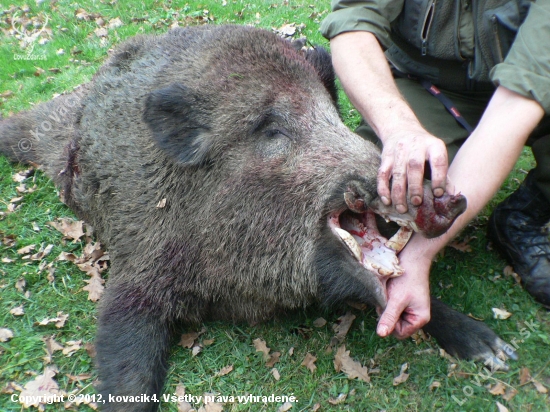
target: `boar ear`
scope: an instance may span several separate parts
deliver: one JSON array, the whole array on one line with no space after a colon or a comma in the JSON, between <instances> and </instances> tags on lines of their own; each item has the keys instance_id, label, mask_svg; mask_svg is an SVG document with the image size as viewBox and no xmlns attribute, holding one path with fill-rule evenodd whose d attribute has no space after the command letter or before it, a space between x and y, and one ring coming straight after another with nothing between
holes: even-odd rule
<instances>
[{"instance_id":1,"label":"boar ear","mask_svg":"<svg viewBox=\"0 0 550 412\"><path fill-rule=\"evenodd\" d=\"M335 83L335 75L330 54L322 47L316 46L312 49L305 50L305 59L314 67L326 89L327 89L335 105L337 105L338 99L338 95Z\"/></svg>"},{"instance_id":2,"label":"boar ear","mask_svg":"<svg viewBox=\"0 0 550 412\"><path fill-rule=\"evenodd\" d=\"M145 102L145 108L142 118L152 131L155 144L178 162L187 165L199 166L208 162L209 149L211 145L208 110L205 99L190 89L180 84L174 84L165 88L156 90L150 93Z\"/></svg>"}]
</instances>

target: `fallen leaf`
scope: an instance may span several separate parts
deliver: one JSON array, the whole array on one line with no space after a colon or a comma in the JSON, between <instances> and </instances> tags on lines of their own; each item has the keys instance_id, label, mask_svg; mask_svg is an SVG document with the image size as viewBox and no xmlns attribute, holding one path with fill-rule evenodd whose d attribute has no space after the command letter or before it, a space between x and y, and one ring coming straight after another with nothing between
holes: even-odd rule
<instances>
[{"instance_id":1,"label":"fallen leaf","mask_svg":"<svg viewBox=\"0 0 550 412\"><path fill-rule=\"evenodd\" d=\"M345 402L346 398L347 398L347 394L342 393L336 398L332 398L332 397L328 399L328 402L333 405L337 405L342 403Z\"/></svg>"},{"instance_id":2,"label":"fallen leaf","mask_svg":"<svg viewBox=\"0 0 550 412\"><path fill-rule=\"evenodd\" d=\"M99 27L95 29L94 32L96 36L101 38L103 37L107 37L108 35L108 31L106 28L102 27Z\"/></svg>"},{"instance_id":3,"label":"fallen leaf","mask_svg":"<svg viewBox=\"0 0 550 412\"><path fill-rule=\"evenodd\" d=\"M233 372L233 365L228 365L220 370L216 375L217 376L223 376L229 374L232 370Z\"/></svg>"},{"instance_id":4,"label":"fallen leaf","mask_svg":"<svg viewBox=\"0 0 550 412\"><path fill-rule=\"evenodd\" d=\"M314 373L317 368L318 367L314 364L317 359L316 357L308 352L305 357L301 364L301 366L305 366L309 369L311 373Z\"/></svg>"},{"instance_id":5,"label":"fallen leaf","mask_svg":"<svg viewBox=\"0 0 550 412\"><path fill-rule=\"evenodd\" d=\"M10 340L14 336L12 331L10 329L4 328L0 328L0 342L6 342Z\"/></svg>"},{"instance_id":6,"label":"fallen leaf","mask_svg":"<svg viewBox=\"0 0 550 412\"><path fill-rule=\"evenodd\" d=\"M509 401L516 395L518 394L518 392L515 388L509 387L504 395L502 396L504 400Z\"/></svg>"},{"instance_id":7,"label":"fallen leaf","mask_svg":"<svg viewBox=\"0 0 550 412\"><path fill-rule=\"evenodd\" d=\"M178 412L189 412L194 411L194 410L191 404L185 401L178 401L177 404ZM177 397L182 399L185 395L185 388L183 385L179 384L176 387L175 394Z\"/></svg>"},{"instance_id":8,"label":"fallen leaf","mask_svg":"<svg viewBox=\"0 0 550 412\"><path fill-rule=\"evenodd\" d=\"M315 412L319 411L320 407L321 409L321 404L319 403L317 403L312 407L311 412Z\"/></svg>"},{"instance_id":9,"label":"fallen leaf","mask_svg":"<svg viewBox=\"0 0 550 412\"><path fill-rule=\"evenodd\" d=\"M498 308L492 308L492 310L494 314L494 319L499 319L503 320L507 319L512 316L512 313L506 311Z\"/></svg>"},{"instance_id":10,"label":"fallen leaf","mask_svg":"<svg viewBox=\"0 0 550 412\"><path fill-rule=\"evenodd\" d=\"M327 321L323 318L321 317L317 319L313 322L313 325L318 328L320 328L326 325Z\"/></svg>"},{"instance_id":11,"label":"fallen leaf","mask_svg":"<svg viewBox=\"0 0 550 412\"><path fill-rule=\"evenodd\" d=\"M65 314L61 311L57 313L57 317L53 318L46 318L43 320L39 322L35 322L34 326L43 326L47 325L51 323L54 323L57 328L62 328L64 325L66 321L69 316L69 314Z\"/></svg>"},{"instance_id":12,"label":"fallen leaf","mask_svg":"<svg viewBox=\"0 0 550 412\"><path fill-rule=\"evenodd\" d=\"M36 222L32 222L32 226L34 231L38 231L37 232L41 230L37 223Z\"/></svg>"},{"instance_id":13,"label":"fallen leaf","mask_svg":"<svg viewBox=\"0 0 550 412\"><path fill-rule=\"evenodd\" d=\"M18 279L15 284L15 288L21 293L24 293L25 289L26 283L25 279L21 278L22 279Z\"/></svg>"},{"instance_id":14,"label":"fallen leaf","mask_svg":"<svg viewBox=\"0 0 550 412\"><path fill-rule=\"evenodd\" d=\"M345 345L343 345L338 348L333 363L336 371L338 372L342 371L347 375L348 379L358 379L365 382L370 382L370 378L368 374L368 369L366 366L362 366L360 362L354 360L349 356L350 352L345 350Z\"/></svg>"},{"instance_id":15,"label":"fallen leaf","mask_svg":"<svg viewBox=\"0 0 550 412\"><path fill-rule=\"evenodd\" d=\"M85 234L83 230L84 221L76 221L72 219L68 218L59 218L54 221L46 223L51 226L63 234L65 238L71 239L76 243Z\"/></svg>"},{"instance_id":16,"label":"fallen leaf","mask_svg":"<svg viewBox=\"0 0 550 412\"><path fill-rule=\"evenodd\" d=\"M192 348L196 339L200 336L198 332L190 332L192 333L183 334L180 339L180 342L177 344L187 348Z\"/></svg>"},{"instance_id":17,"label":"fallen leaf","mask_svg":"<svg viewBox=\"0 0 550 412\"><path fill-rule=\"evenodd\" d=\"M22 182L34 174L35 170L33 168L29 168L29 169L16 173L12 176L12 178L15 182L20 183Z\"/></svg>"},{"instance_id":18,"label":"fallen leaf","mask_svg":"<svg viewBox=\"0 0 550 412\"><path fill-rule=\"evenodd\" d=\"M532 382L538 392L544 394L548 393L548 389L541 383L538 381L534 379L532 379Z\"/></svg>"},{"instance_id":19,"label":"fallen leaf","mask_svg":"<svg viewBox=\"0 0 550 412\"><path fill-rule=\"evenodd\" d=\"M71 382L79 382L91 379L93 375L89 373L88 374L84 374L74 375L69 374L65 375Z\"/></svg>"},{"instance_id":20,"label":"fallen leaf","mask_svg":"<svg viewBox=\"0 0 550 412\"><path fill-rule=\"evenodd\" d=\"M105 280L101 276L98 270L96 268L94 271L86 272L92 277L89 279L85 279L84 282L89 284L82 289L88 292L88 300L94 302L98 301L101 297L104 291L104 286Z\"/></svg>"},{"instance_id":21,"label":"fallen leaf","mask_svg":"<svg viewBox=\"0 0 550 412\"><path fill-rule=\"evenodd\" d=\"M504 384L502 382L498 382L488 391L493 395L503 395L506 393Z\"/></svg>"},{"instance_id":22,"label":"fallen leaf","mask_svg":"<svg viewBox=\"0 0 550 412\"><path fill-rule=\"evenodd\" d=\"M10 313L15 316L23 316L24 314L24 309L22 304L21 306L19 306L15 307L10 310Z\"/></svg>"},{"instance_id":23,"label":"fallen leaf","mask_svg":"<svg viewBox=\"0 0 550 412\"><path fill-rule=\"evenodd\" d=\"M448 246L460 251L463 252L467 253L472 252L472 250L471 246L463 242L460 243L455 241L449 243Z\"/></svg>"},{"instance_id":24,"label":"fallen leaf","mask_svg":"<svg viewBox=\"0 0 550 412\"><path fill-rule=\"evenodd\" d=\"M503 271L503 274L508 277L508 276L512 276L517 284L521 284L521 277L514 271L512 266L506 266Z\"/></svg>"},{"instance_id":25,"label":"fallen leaf","mask_svg":"<svg viewBox=\"0 0 550 412\"><path fill-rule=\"evenodd\" d=\"M396 377L395 377L393 381L393 385L396 386L407 381L409 374L405 373L408 367L408 363L404 363L401 367L400 374Z\"/></svg>"},{"instance_id":26,"label":"fallen leaf","mask_svg":"<svg viewBox=\"0 0 550 412\"><path fill-rule=\"evenodd\" d=\"M77 351L81 349L82 345L81 346L82 340L77 340L79 341L68 341L66 342L66 346L63 348L62 352L65 356L69 357Z\"/></svg>"},{"instance_id":27,"label":"fallen leaf","mask_svg":"<svg viewBox=\"0 0 550 412\"><path fill-rule=\"evenodd\" d=\"M167 200L168 199L164 198L158 202L156 206L156 208L164 208L166 205Z\"/></svg>"},{"instance_id":28,"label":"fallen leaf","mask_svg":"<svg viewBox=\"0 0 550 412\"><path fill-rule=\"evenodd\" d=\"M192 347L192 355L193 357L198 355L202 350L202 347L199 345L197 345Z\"/></svg>"},{"instance_id":29,"label":"fallen leaf","mask_svg":"<svg viewBox=\"0 0 550 412\"><path fill-rule=\"evenodd\" d=\"M288 355L291 356L293 356L294 352L294 347L290 347L288 351Z\"/></svg>"},{"instance_id":30,"label":"fallen leaf","mask_svg":"<svg viewBox=\"0 0 550 412\"><path fill-rule=\"evenodd\" d=\"M431 392L432 391L435 389L440 387L441 385L442 384L438 381L434 381L430 384L429 388Z\"/></svg>"},{"instance_id":31,"label":"fallen leaf","mask_svg":"<svg viewBox=\"0 0 550 412\"><path fill-rule=\"evenodd\" d=\"M338 323L332 326L332 328L336 334L335 336L339 342L343 342L348 332L351 325L355 319L355 315L351 312L347 312L344 316L340 316L338 319Z\"/></svg>"},{"instance_id":32,"label":"fallen leaf","mask_svg":"<svg viewBox=\"0 0 550 412\"><path fill-rule=\"evenodd\" d=\"M42 260L42 259L50 254L52 249L53 249L54 245L51 244L45 247L41 247L38 253L35 254L30 257L31 260L38 261Z\"/></svg>"},{"instance_id":33,"label":"fallen leaf","mask_svg":"<svg viewBox=\"0 0 550 412\"><path fill-rule=\"evenodd\" d=\"M277 410L277 412L286 412L290 410L293 406L293 404L289 402L285 402L284 404L280 406Z\"/></svg>"},{"instance_id":34,"label":"fallen leaf","mask_svg":"<svg viewBox=\"0 0 550 412\"><path fill-rule=\"evenodd\" d=\"M58 384L52 378L59 372L55 366L46 366L43 374L37 376L34 380L30 381L24 385L24 390L20 393L19 398L20 403L26 408L33 406L38 407L45 404L45 400L52 395L61 395ZM44 403L39 401L44 400Z\"/></svg>"},{"instance_id":35,"label":"fallen leaf","mask_svg":"<svg viewBox=\"0 0 550 412\"><path fill-rule=\"evenodd\" d=\"M58 351L63 350L63 346L54 340L54 336L51 336L47 338L42 339L44 340L45 346L46 356L43 358L46 364L48 364L52 362L54 352Z\"/></svg>"},{"instance_id":36,"label":"fallen leaf","mask_svg":"<svg viewBox=\"0 0 550 412\"><path fill-rule=\"evenodd\" d=\"M469 312L467 316L475 320L480 321L484 321L484 319L482 318L477 317L470 313Z\"/></svg>"},{"instance_id":37,"label":"fallen leaf","mask_svg":"<svg viewBox=\"0 0 550 412\"><path fill-rule=\"evenodd\" d=\"M498 410L498 412L509 412L508 408L507 408L503 405L497 401L496 403Z\"/></svg>"},{"instance_id":38,"label":"fallen leaf","mask_svg":"<svg viewBox=\"0 0 550 412\"><path fill-rule=\"evenodd\" d=\"M109 29L113 29L118 28L124 25L122 21L118 17L110 20L108 26Z\"/></svg>"},{"instance_id":39,"label":"fallen leaf","mask_svg":"<svg viewBox=\"0 0 550 412\"><path fill-rule=\"evenodd\" d=\"M209 346L213 344L215 340L216 339L205 339L202 341L202 345L205 346Z\"/></svg>"},{"instance_id":40,"label":"fallen leaf","mask_svg":"<svg viewBox=\"0 0 550 412\"><path fill-rule=\"evenodd\" d=\"M0 260L4 263L12 263L15 261L9 258L5 257Z\"/></svg>"},{"instance_id":41,"label":"fallen leaf","mask_svg":"<svg viewBox=\"0 0 550 412\"><path fill-rule=\"evenodd\" d=\"M256 352L261 352L263 353L263 357L266 362L269 358L269 356L270 348L266 346L266 342L263 340L259 338L253 340L253 344L256 350Z\"/></svg>"},{"instance_id":42,"label":"fallen leaf","mask_svg":"<svg viewBox=\"0 0 550 412\"><path fill-rule=\"evenodd\" d=\"M271 372L277 382L278 381L280 380L280 375L279 371L275 368L274 367L271 371Z\"/></svg>"},{"instance_id":43,"label":"fallen leaf","mask_svg":"<svg viewBox=\"0 0 550 412\"><path fill-rule=\"evenodd\" d=\"M279 362L280 357L281 353L279 352L275 352L271 354L269 358L266 362L266 367L270 367L268 368L274 367L275 363Z\"/></svg>"},{"instance_id":44,"label":"fallen leaf","mask_svg":"<svg viewBox=\"0 0 550 412\"><path fill-rule=\"evenodd\" d=\"M17 253L23 255L29 254L32 251L36 248L36 245L32 244L34 245L29 245L21 248L17 250Z\"/></svg>"},{"instance_id":45,"label":"fallen leaf","mask_svg":"<svg viewBox=\"0 0 550 412\"><path fill-rule=\"evenodd\" d=\"M95 345L89 342L84 344L84 348L90 358L95 358L96 354Z\"/></svg>"}]
</instances>

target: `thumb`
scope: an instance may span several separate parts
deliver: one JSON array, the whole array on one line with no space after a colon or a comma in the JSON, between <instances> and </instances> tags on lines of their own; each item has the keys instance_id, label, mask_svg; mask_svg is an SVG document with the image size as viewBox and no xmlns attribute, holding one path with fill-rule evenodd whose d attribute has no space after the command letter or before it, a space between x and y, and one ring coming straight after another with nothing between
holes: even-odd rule
<instances>
[{"instance_id":1,"label":"thumb","mask_svg":"<svg viewBox=\"0 0 550 412\"><path fill-rule=\"evenodd\" d=\"M383 338L389 336L393 331L396 325L400 318L403 309L400 306L390 299L378 323L377 330L378 335Z\"/></svg>"}]
</instances>

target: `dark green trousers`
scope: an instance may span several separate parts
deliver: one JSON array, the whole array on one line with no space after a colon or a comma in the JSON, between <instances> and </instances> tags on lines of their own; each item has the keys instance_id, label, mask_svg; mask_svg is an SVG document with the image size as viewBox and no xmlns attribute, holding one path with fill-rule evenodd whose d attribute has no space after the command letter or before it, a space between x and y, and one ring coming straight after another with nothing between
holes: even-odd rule
<instances>
[{"instance_id":1,"label":"dark green trousers","mask_svg":"<svg viewBox=\"0 0 550 412\"><path fill-rule=\"evenodd\" d=\"M423 86L416 81L404 78L395 78L398 88L413 110L420 121L427 131L440 138L446 143L448 152L449 162L453 159L458 150L469 134L454 118L445 108L438 99L425 90ZM550 202L550 116L546 116L533 132L527 143L532 149L537 165L533 171L537 186ZM492 95L492 92L466 92L460 93L443 90L441 91L449 98L472 127L477 125ZM373 142L381 148L382 144L370 126L363 121L356 131L362 137Z\"/></svg>"}]
</instances>

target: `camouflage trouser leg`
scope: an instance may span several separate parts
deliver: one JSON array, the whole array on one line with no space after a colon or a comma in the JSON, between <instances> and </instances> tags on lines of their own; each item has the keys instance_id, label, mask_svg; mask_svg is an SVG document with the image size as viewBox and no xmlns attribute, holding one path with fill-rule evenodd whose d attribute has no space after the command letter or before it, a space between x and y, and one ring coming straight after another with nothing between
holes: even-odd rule
<instances>
[{"instance_id":1,"label":"camouflage trouser leg","mask_svg":"<svg viewBox=\"0 0 550 412\"><path fill-rule=\"evenodd\" d=\"M429 93L418 82L403 78L397 78L396 83L402 95L407 101L426 130L443 140L447 146L449 161L453 159L461 145L469 134L451 115L439 101L439 100ZM546 116L530 137L528 143L531 147L537 163L534 173L537 186L544 193L546 198L550 201L550 116ZM444 94L449 98L472 127L477 125L491 97L492 92L472 92L458 93L443 90ZM356 130L359 135L381 147L381 143L370 126L363 121ZM429 168L425 168L428 173L427 178L429 178Z\"/></svg>"}]
</instances>

